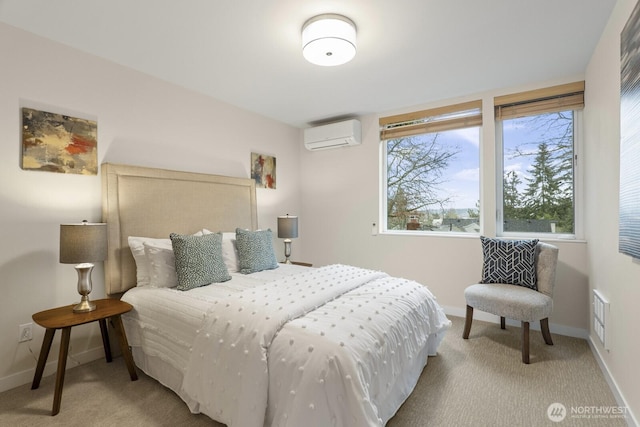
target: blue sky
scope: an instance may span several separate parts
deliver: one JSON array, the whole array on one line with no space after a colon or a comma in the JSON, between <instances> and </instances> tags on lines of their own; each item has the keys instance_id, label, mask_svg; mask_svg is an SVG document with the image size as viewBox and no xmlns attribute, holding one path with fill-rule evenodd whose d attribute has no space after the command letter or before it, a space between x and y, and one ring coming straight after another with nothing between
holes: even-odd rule
<instances>
[{"instance_id":1,"label":"blue sky","mask_svg":"<svg viewBox=\"0 0 640 427\"><path fill-rule=\"evenodd\" d=\"M480 131L480 127L474 127L444 132L439 133L440 143L459 147L460 151L453 161L450 162L449 166L443 175L444 181L442 196L450 196L455 202L447 208L461 209L474 208L479 199L479 151Z\"/></svg>"}]
</instances>

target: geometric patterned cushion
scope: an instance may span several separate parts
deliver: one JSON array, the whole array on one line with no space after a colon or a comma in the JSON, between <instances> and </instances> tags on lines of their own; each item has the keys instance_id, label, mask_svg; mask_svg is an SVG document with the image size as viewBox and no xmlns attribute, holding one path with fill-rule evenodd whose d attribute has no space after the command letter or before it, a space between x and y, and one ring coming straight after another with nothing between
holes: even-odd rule
<instances>
[{"instance_id":1,"label":"geometric patterned cushion","mask_svg":"<svg viewBox=\"0 0 640 427\"><path fill-rule=\"evenodd\" d=\"M236 245L238 253L239 263L239 273L248 274L265 270L278 268L278 263L273 249L272 238L272 233L270 229L264 230L252 231L236 228Z\"/></svg>"},{"instance_id":2,"label":"geometric patterned cushion","mask_svg":"<svg viewBox=\"0 0 640 427\"><path fill-rule=\"evenodd\" d=\"M535 252L538 239L528 240L504 240L484 237L480 236L484 257L481 283L499 283L523 286L537 291L536 280Z\"/></svg>"},{"instance_id":3,"label":"geometric patterned cushion","mask_svg":"<svg viewBox=\"0 0 640 427\"><path fill-rule=\"evenodd\" d=\"M222 233L217 233L200 236L184 235L180 235L173 233L170 236L175 257L175 265L178 281L177 290L187 290L213 283L223 282L231 279L222 256Z\"/></svg>"}]
</instances>

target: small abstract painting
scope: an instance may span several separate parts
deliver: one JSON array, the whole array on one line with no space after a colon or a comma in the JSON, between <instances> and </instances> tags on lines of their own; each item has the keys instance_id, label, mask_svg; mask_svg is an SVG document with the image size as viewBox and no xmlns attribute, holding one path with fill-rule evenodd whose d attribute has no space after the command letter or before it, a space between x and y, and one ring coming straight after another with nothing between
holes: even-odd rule
<instances>
[{"instance_id":1,"label":"small abstract painting","mask_svg":"<svg viewBox=\"0 0 640 427\"><path fill-rule=\"evenodd\" d=\"M256 188L261 188L276 189L276 157L255 153L251 153L251 177L256 181Z\"/></svg>"},{"instance_id":2,"label":"small abstract painting","mask_svg":"<svg viewBox=\"0 0 640 427\"><path fill-rule=\"evenodd\" d=\"M22 108L22 169L73 174L96 175L98 171L97 150L97 123L90 120L72 117L66 115L48 112L27 108Z\"/></svg>"}]
</instances>

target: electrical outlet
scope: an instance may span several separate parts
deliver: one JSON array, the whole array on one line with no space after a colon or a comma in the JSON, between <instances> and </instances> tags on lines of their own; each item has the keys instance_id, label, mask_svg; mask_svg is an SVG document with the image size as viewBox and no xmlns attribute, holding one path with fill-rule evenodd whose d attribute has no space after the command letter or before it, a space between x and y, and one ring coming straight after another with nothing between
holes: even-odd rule
<instances>
[{"instance_id":1,"label":"electrical outlet","mask_svg":"<svg viewBox=\"0 0 640 427\"><path fill-rule=\"evenodd\" d=\"M33 323L29 323L25 324L19 325L19 342L23 342L32 340L33 338L32 333L32 329Z\"/></svg>"}]
</instances>

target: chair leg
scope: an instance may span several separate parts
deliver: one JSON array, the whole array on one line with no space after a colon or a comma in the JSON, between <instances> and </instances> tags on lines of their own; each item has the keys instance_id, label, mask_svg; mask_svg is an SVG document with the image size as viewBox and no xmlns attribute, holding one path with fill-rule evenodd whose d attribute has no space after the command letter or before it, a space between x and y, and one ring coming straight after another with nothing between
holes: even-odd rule
<instances>
[{"instance_id":1,"label":"chair leg","mask_svg":"<svg viewBox=\"0 0 640 427\"><path fill-rule=\"evenodd\" d=\"M467 305L466 310L466 316L464 329L463 334L463 339L468 339L471 327L473 314L473 307Z\"/></svg>"},{"instance_id":2,"label":"chair leg","mask_svg":"<svg viewBox=\"0 0 640 427\"><path fill-rule=\"evenodd\" d=\"M529 351L529 322L522 321L522 362L526 364L530 364Z\"/></svg>"},{"instance_id":3,"label":"chair leg","mask_svg":"<svg viewBox=\"0 0 640 427\"><path fill-rule=\"evenodd\" d=\"M548 318L545 318L540 320L541 330L544 340L547 345L553 345L553 343L549 328Z\"/></svg>"},{"instance_id":4,"label":"chair leg","mask_svg":"<svg viewBox=\"0 0 640 427\"><path fill-rule=\"evenodd\" d=\"M501 329L506 329L505 322L505 317L501 316L500 319L500 323Z\"/></svg>"}]
</instances>

